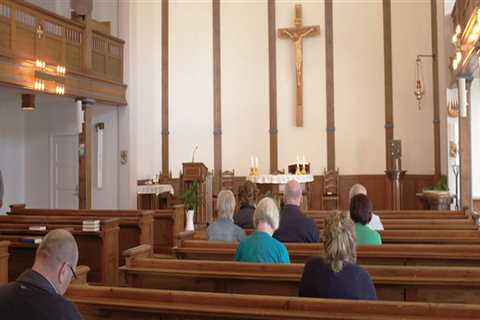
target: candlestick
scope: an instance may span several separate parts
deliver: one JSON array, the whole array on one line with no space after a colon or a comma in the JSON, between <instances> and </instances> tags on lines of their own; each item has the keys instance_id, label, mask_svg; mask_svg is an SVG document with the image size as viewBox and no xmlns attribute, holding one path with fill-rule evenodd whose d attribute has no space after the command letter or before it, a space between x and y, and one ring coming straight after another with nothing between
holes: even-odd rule
<instances>
[{"instance_id":1,"label":"candlestick","mask_svg":"<svg viewBox=\"0 0 480 320\"><path fill-rule=\"evenodd\" d=\"M258 167L259 163L258 165L259 161L258 163L258 157L255 157L255 167L258 171Z\"/></svg>"},{"instance_id":2,"label":"candlestick","mask_svg":"<svg viewBox=\"0 0 480 320\"><path fill-rule=\"evenodd\" d=\"M250 161L251 159L251 164L250 165L252 169L254 166L254 159L252 154Z\"/></svg>"}]
</instances>

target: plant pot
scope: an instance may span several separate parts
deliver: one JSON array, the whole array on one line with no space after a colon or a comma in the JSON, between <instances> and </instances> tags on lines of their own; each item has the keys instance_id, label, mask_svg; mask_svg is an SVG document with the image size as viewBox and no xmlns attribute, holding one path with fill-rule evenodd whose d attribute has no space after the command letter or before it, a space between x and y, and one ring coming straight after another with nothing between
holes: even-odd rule
<instances>
[{"instance_id":1,"label":"plant pot","mask_svg":"<svg viewBox=\"0 0 480 320\"><path fill-rule=\"evenodd\" d=\"M187 210L186 213L186 224L185 231L194 231L194 210Z\"/></svg>"}]
</instances>

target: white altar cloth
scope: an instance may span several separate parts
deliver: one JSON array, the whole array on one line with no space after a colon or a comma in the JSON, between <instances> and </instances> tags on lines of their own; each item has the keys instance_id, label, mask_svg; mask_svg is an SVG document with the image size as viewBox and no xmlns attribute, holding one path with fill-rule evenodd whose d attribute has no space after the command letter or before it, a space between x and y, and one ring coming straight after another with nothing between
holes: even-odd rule
<instances>
[{"instance_id":1,"label":"white altar cloth","mask_svg":"<svg viewBox=\"0 0 480 320\"><path fill-rule=\"evenodd\" d=\"M291 180L295 180L301 184L315 181L313 175L295 175L289 174L279 175L275 175L265 174L267 175L249 176L248 175L247 180L259 184L287 184Z\"/></svg>"},{"instance_id":2,"label":"white altar cloth","mask_svg":"<svg viewBox=\"0 0 480 320\"><path fill-rule=\"evenodd\" d=\"M174 189L172 185L164 184L152 184L150 185L141 185L137 186L137 194L153 194L158 195L165 192L168 192L173 195L174 193Z\"/></svg>"}]
</instances>

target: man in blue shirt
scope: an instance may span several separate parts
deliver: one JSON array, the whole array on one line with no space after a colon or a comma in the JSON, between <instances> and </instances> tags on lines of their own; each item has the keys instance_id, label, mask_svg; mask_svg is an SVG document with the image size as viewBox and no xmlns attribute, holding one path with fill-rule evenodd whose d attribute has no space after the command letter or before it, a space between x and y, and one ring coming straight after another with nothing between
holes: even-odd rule
<instances>
[{"instance_id":1,"label":"man in blue shirt","mask_svg":"<svg viewBox=\"0 0 480 320\"><path fill-rule=\"evenodd\" d=\"M280 225L273 235L273 237L282 242L298 242L311 243L320 242L320 235L319 230L314 220L308 217L301 212L300 205L302 201L302 190L300 185L296 180L291 180L286 185L284 193L284 200L285 204L280 214Z\"/></svg>"}]
</instances>

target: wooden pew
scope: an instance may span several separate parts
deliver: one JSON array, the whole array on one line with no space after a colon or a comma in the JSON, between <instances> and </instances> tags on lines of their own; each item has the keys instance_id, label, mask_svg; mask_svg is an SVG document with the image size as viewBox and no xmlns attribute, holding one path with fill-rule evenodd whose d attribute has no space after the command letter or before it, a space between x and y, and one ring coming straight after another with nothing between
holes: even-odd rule
<instances>
[{"instance_id":1,"label":"wooden pew","mask_svg":"<svg viewBox=\"0 0 480 320\"><path fill-rule=\"evenodd\" d=\"M9 257L9 252L8 250L10 243L9 241L0 241L0 286L5 284L8 283L8 273L9 267L8 269Z\"/></svg>"},{"instance_id":2,"label":"wooden pew","mask_svg":"<svg viewBox=\"0 0 480 320\"><path fill-rule=\"evenodd\" d=\"M480 231L476 230L412 230L408 229L406 230L387 230L379 231L383 244L397 244L401 243L424 244L480 244ZM197 230L194 232L183 232L176 236L178 238L183 239L206 240L207 238L205 230ZM247 236L254 231L250 229L246 229ZM320 228L320 235L322 230Z\"/></svg>"},{"instance_id":3,"label":"wooden pew","mask_svg":"<svg viewBox=\"0 0 480 320\"><path fill-rule=\"evenodd\" d=\"M396 230L471 230L469 231L479 230L479 226L474 223L471 219L386 219L382 221L385 231ZM320 229L323 229L324 225L324 218L314 218L315 222Z\"/></svg>"},{"instance_id":4,"label":"wooden pew","mask_svg":"<svg viewBox=\"0 0 480 320\"><path fill-rule=\"evenodd\" d=\"M359 320L374 319L391 320L408 319L423 320L456 319L477 319L480 312L480 306L474 305L423 303L404 303L380 301L362 301L268 296L216 293L193 292L111 287L100 287L72 285L68 289L66 297L77 305L84 319L88 320L113 319L121 320L150 319L248 319L281 320L352 319Z\"/></svg>"},{"instance_id":5,"label":"wooden pew","mask_svg":"<svg viewBox=\"0 0 480 320\"><path fill-rule=\"evenodd\" d=\"M380 216L381 220L394 219L463 219L471 219L464 211L444 211L422 210L374 210L374 213ZM324 218L329 215L333 211L327 210L309 210L304 213L313 218Z\"/></svg>"},{"instance_id":6,"label":"wooden pew","mask_svg":"<svg viewBox=\"0 0 480 320\"><path fill-rule=\"evenodd\" d=\"M153 245L153 229L154 223L152 211L128 210L79 210L57 209L27 209L22 205L13 205L8 215L14 217L48 217L52 216L60 222L65 218L72 218L82 220L95 220L103 218L119 218L119 253L123 251L141 244ZM124 260L121 255L119 261L119 266L124 265Z\"/></svg>"},{"instance_id":7,"label":"wooden pew","mask_svg":"<svg viewBox=\"0 0 480 320\"><path fill-rule=\"evenodd\" d=\"M118 244L118 219L100 219L100 231L96 232L85 232L81 230L81 222L75 222L75 219L67 219L70 225L62 224L66 221L56 221L54 217L38 217L46 220L40 220L35 217L31 220L22 217L0 217L0 240L9 240L11 243L9 248L11 256L9 263L9 280L15 280L22 271L31 267L33 263L37 245L23 242L24 237L43 237L50 229L72 227L70 230L78 243L79 251L79 264L89 265L91 268L89 275L89 282L116 285L118 284L118 261L119 257ZM43 223L48 222L48 227L46 231L34 231L28 230L28 221L32 221L29 225L36 225L38 221ZM9 220L9 228L2 228L2 220ZM18 225L15 229L15 219L19 218Z\"/></svg>"},{"instance_id":8,"label":"wooden pew","mask_svg":"<svg viewBox=\"0 0 480 320\"><path fill-rule=\"evenodd\" d=\"M127 257L127 264L121 268L121 273L129 287L157 289L198 291L291 296L297 296L299 283L303 272L304 264L264 264L221 261L159 259L144 257L144 253L139 250L128 250L124 253ZM367 265L365 268L373 278L379 300L413 301L422 302L465 303L480 304L480 268L476 267L398 266L389 266Z\"/></svg>"},{"instance_id":9,"label":"wooden pew","mask_svg":"<svg viewBox=\"0 0 480 320\"><path fill-rule=\"evenodd\" d=\"M385 244L380 246L361 246L357 247L357 259L360 264L393 265L428 265L463 266L480 266L480 245L434 244ZM234 260L237 243L233 242L229 242L198 240L183 240L178 243L179 246L172 248L178 259L213 260L224 260L222 261ZM323 244L293 243L286 244L292 262L304 263L309 257L323 254Z\"/></svg>"},{"instance_id":10,"label":"wooden pew","mask_svg":"<svg viewBox=\"0 0 480 320\"><path fill-rule=\"evenodd\" d=\"M142 220L143 224L141 236L140 237L143 245L153 243L155 253L170 254L174 244L175 235L184 230L185 226L185 214L183 205L179 205L175 206L171 209L153 210L73 210L57 209L34 209L26 208L24 204L11 205L9 215L57 215L55 214L73 216L78 215L82 215L104 217L115 217L120 218L120 239L133 238L122 235L122 229L123 221L126 217L151 215L153 218L153 226L150 232L148 228L149 224L146 220ZM121 241L121 249L122 251L137 245L129 242Z\"/></svg>"}]
</instances>

